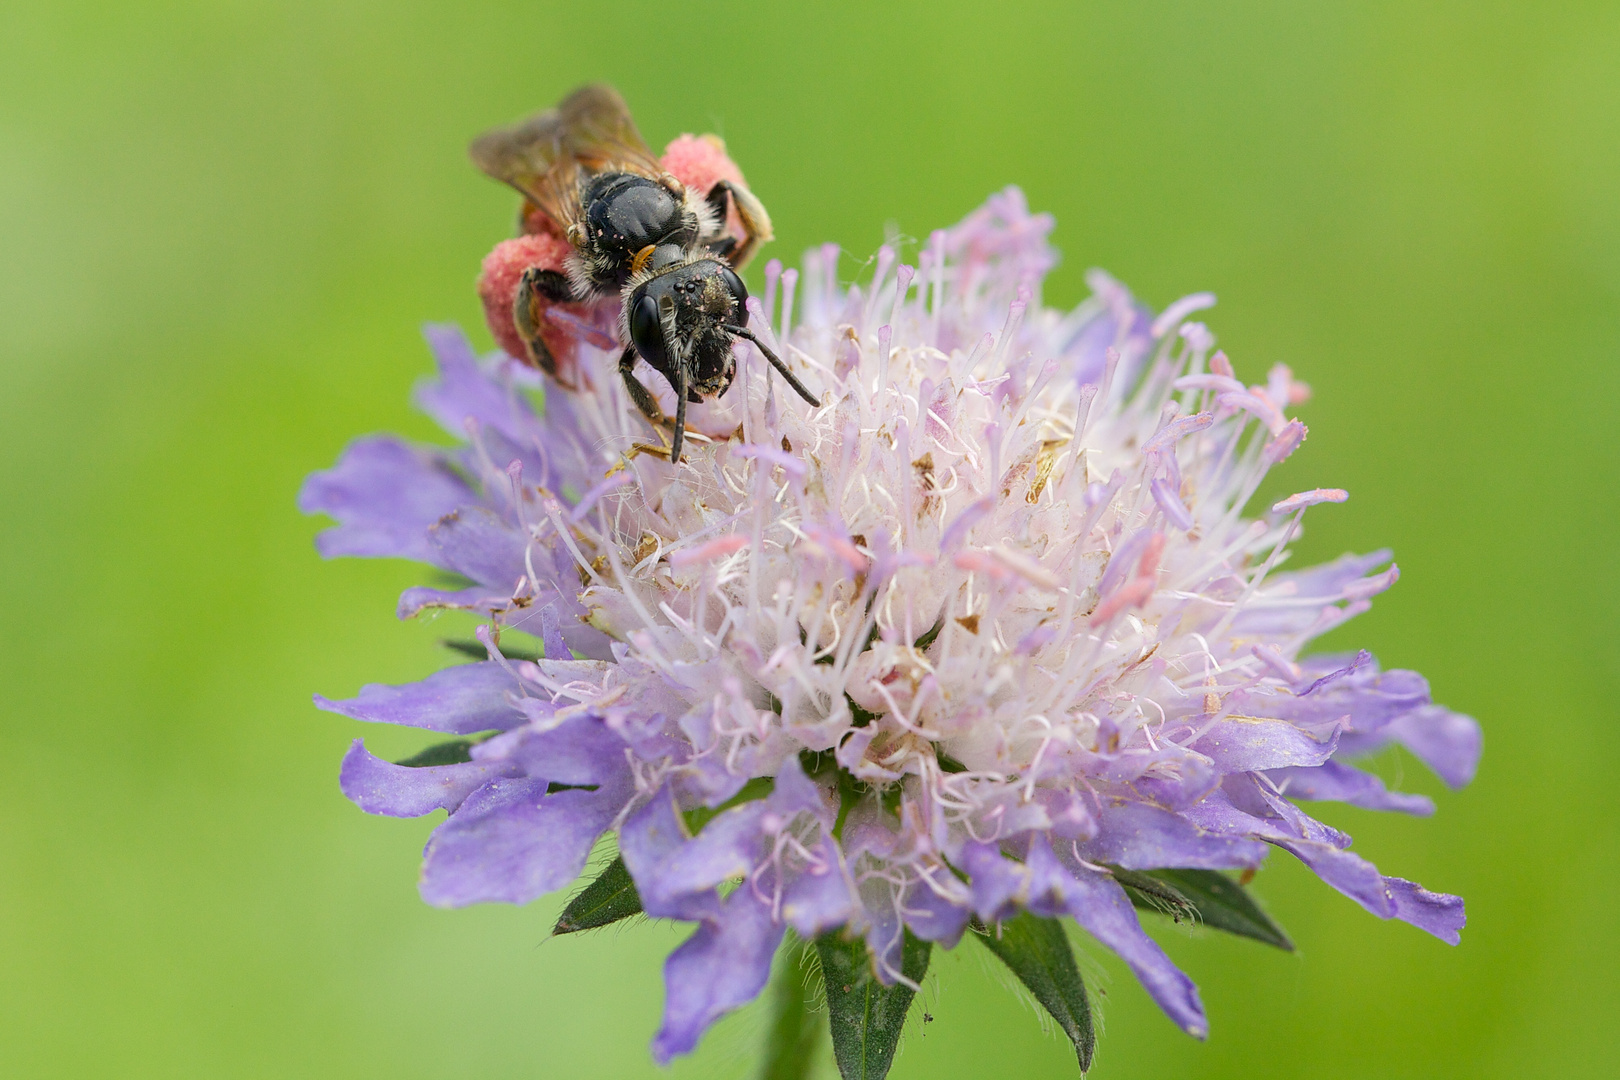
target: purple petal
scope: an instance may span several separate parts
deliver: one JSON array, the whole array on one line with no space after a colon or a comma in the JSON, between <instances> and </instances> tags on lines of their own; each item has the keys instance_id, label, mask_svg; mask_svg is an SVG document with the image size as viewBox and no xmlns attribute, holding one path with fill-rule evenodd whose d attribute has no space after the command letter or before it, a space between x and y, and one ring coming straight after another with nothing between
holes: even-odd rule
<instances>
[{"instance_id":1,"label":"purple petal","mask_svg":"<svg viewBox=\"0 0 1620 1080\"><path fill-rule=\"evenodd\" d=\"M1471 717L1433 705L1415 710L1392 722L1386 730L1387 735L1401 743L1453 788L1463 787L1473 779L1482 750L1482 734L1478 723Z\"/></svg>"},{"instance_id":2,"label":"purple petal","mask_svg":"<svg viewBox=\"0 0 1620 1080\"><path fill-rule=\"evenodd\" d=\"M663 865L689 841L685 826L677 814L671 791L666 787L653 796L648 803L629 817L619 830L619 851L637 887L645 912L652 917L695 919L713 915L718 909L718 895L712 890L696 896L670 896L662 887Z\"/></svg>"},{"instance_id":3,"label":"purple petal","mask_svg":"<svg viewBox=\"0 0 1620 1080\"><path fill-rule=\"evenodd\" d=\"M595 485L614 458L603 456L596 446L591 423L582 424L574 408L574 395L554 392L547 395L543 420L535 419L525 404L510 417L490 423L480 420L471 429L473 438L482 450L484 459L497 464L519 461L525 485L545 488L567 506L580 493ZM512 364L497 362L489 377L501 394L518 396Z\"/></svg>"},{"instance_id":4,"label":"purple petal","mask_svg":"<svg viewBox=\"0 0 1620 1080\"><path fill-rule=\"evenodd\" d=\"M1206 827L1259 837L1295 855L1325 882L1381 918L1408 918L1405 903L1416 917L1428 918L1428 908L1401 887L1391 887L1386 883L1400 879L1384 879L1373 864L1341 847L1349 839L1298 811L1283 800L1272 797L1268 808L1293 810L1292 822L1267 818L1249 813L1226 800L1224 792L1212 796L1192 811ZM1250 777L1242 778L1252 791L1259 791ZM1444 936L1420 921L1422 928Z\"/></svg>"},{"instance_id":5,"label":"purple petal","mask_svg":"<svg viewBox=\"0 0 1620 1080\"><path fill-rule=\"evenodd\" d=\"M520 445L537 423L526 399L513 388L506 386L482 370L472 346L460 329L450 325L430 325L424 328L424 335L437 360L439 371L438 380L420 383L414 396L418 406L440 423L447 432L457 437L466 437L468 418L494 429Z\"/></svg>"},{"instance_id":6,"label":"purple petal","mask_svg":"<svg viewBox=\"0 0 1620 1080\"><path fill-rule=\"evenodd\" d=\"M902 902L906 924L918 938L940 944L947 949L954 948L960 939L970 916L971 897L966 888L946 871L940 871L943 875L938 888L925 881L914 882L904 893ZM944 895L947 890L956 895Z\"/></svg>"},{"instance_id":7,"label":"purple petal","mask_svg":"<svg viewBox=\"0 0 1620 1080\"><path fill-rule=\"evenodd\" d=\"M1297 571L1275 574L1268 579L1268 591L1282 592L1295 597L1330 599L1341 595L1346 586L1364 577L1390 561L1393 553L1386 548L1363 555L1346 554L1333 561Z\"/></svg>"},{"instance_id":8,"label":"purple petal","mask_svg":"<svg viewBox=\"0 0 1620 1080\"><path fill-rule=\"evenodd\" d=\"M1374 664L1367 664L1338 677L1307 694L1298 694L1276 688L1257 688L1232 694L1232 706L1247 715L1285 720L1309 727L1337 722L1349 717L1347 732L1367 733L1379 730L1400 717L1430 703L1428 682L1415 672L1400 670L1380 672ZM1318 667L1311 659L1300 661L1307 678L1315 678Z\"/></svg>"},{"instance_id":9,"label":"purple petal","mask_svg":"<svg viewBox=\"0 0 1620 1080\"><path fill-rule=\"evenodd\" d=\"M1088 839L1096 834L1097 826L1084 800L1073 791L1053 788L1036 788L1036 800L1044 810L1051 824L1051 834L1064 839L1075 840Z\"/></svg>"},{"instance_id":10,"label":"purple petal","mask_svg":"<svg viewBox=\"0 0 1620 1080\"><path fill-rule=\"evenodd\" d=\"M800 872L784 890L781 912L783 919L802 937L811 938L829 929L847 923L853 910L853 891L842 866L836 846L826 837L809 848L819 861L819 866L814 865Z\"/></svg>"},{"instance_id":11,"label":"purple petal","mask_svg":"<svg viewBox=\"0 0 1620 1080\"><path fill-rule=\"evenodd\" d=\"M474 747L471 754L476 760L493 762L508 761L519 764L525 774L560 784L575 785L599 785L612 782L624 775L628 767L624 741L593 716L576 716L549 730L541 731L528 727L513 730Z\"/></svg>"},{"instance_id":12,"label":"purple petal","mask_svg":"<svg viewBox=\"0 0 1620 1080\"><path fill-rule=\"evenodd\" d=\"M565 648L547 654L568 659L570 648L592 659L611 659L610 640L603 632L583 622L587 612L579 600L579 580L572 556L565 547L537 545L525 556L526 534L486 509L474 508L444 518L430 530L430 539L441 547L439 562L486 585L488 590L470 589L453 594L424 590L408 590L401 598L401 618L410 615L419 605L436 604L467 607L484 612L505 626L543 637L548 619ZM512 595L520 579L525 584L521 593Z\"/></svg>"},{"instance_id":13,"label":"purple petal","mask_svg":"<svg viewBox=\"0 0 1620 1080\"><path fill-rule=\"evenodd\" d=\"M320 708L363 721L403 725L462 735L513 728L526 720L511 700L521 693L517 679L498 662L479 662L448 667L417 683L395 686L367 683L354 699L335 701L316 694L314 701Z\"/></svg>"},{"instance_id":14,"label":"purple petal","mask_svg":"<svg viewBox=\"0 0 1620 1080\"><path fill-rule=\"evenodd\" d=\"M1174 488L1164 478L1153 480L1151 487L1151 492L1155 501L1167 520L1184 531L1191 529L1194 523L1192 516Z\"/></svg>"},{"instance_id":15,"label":"purple petal","mask_svg":"<svg viewBox=\"0 0 1620 1080\"><path fill-rule=\"evenodd\" d=\"M540 632L545 655L553 659L560 659L571 655L567 642L560 630L560 625L555 605L548 604L541 610L539 618Z\"/></svg>"},{"instance_id":16,"label":"purple petal","mask_svg":"<svg viewBox=\"0 0 1620 1080\"><path fill-rule=\"evenodd\" d=\"M1273 796L1270 801L1264 798L1252 774L1239 774L1201 803L1186 810L1183 815L1202 828L1222 835L1256 837L1267 841L1305 839L1338 847L1348 846L1349 838L1312 819L1286 800Z\"/></svg>"},{"instance_id":17,"label":"purple petal","mask_svg":"<svg viewBox=\"0 0 1620 1080\"><path fill-rule=\"evenodd\" d=\"M516 600L511 596L512 586L496 589L479 586L453 591L422 586L409 588L401 594L396 615L401 619L409 619L427 609L447 609L472 611L498 622L501 626L542 637L547 643L546 655L569 657L571 649L590 659L611 659L610 640L605 634L580 620L585 611L573 593L566 593L543 581L536 590ZM545 557L544 548L534 552L538 571Z\"/></svg>"},{"instance_id":18,"label":"purple petal","mask_svg":"<svg viewBox=\"0 0 1620 1080\"><path fill-rule=\"evenodd\" d=\"M1137 802L1103 802L1098 811L1099 831L1095 837L1078 845L1079 854L1088 861L1120 865L1128 869L1141 870L1168 867L1210 869L1225 869L1256 866L1266 857L1265 845L1253 840L1223 834L1200 827L1185 816L1149 804Z\"/></svg>"},{"instance_id":19,"label":"purple petal","mask_svg":"<svg viewBox=\"0 0 1620 1080\"><path fill-rule=\"evenodd\" d=\"M684 806L698 804L715 809L730 800L747 784L749 777L740 769L728 768L727 762L715 754L699 754L691 758L673 782L677 797ZM690 756L692 743L688 742L682 756Z\"/></svg>"},{"instance_id":20,"label":"purple petal","mask_svg":"<svg viewBox=\"0 0 1620 1080\"><path fill-rule=\"evenodd\" d=\"M1337 748L1338 728L1334 727L1318 737L1286 721L1229 717L1211 725L1194 746L1197 751L1211 758L1222 772L1248 772L1292 766L1317 766L1328 760Z\"/></svg>"},{"instance_id":21,"label":"purple petal","mask_svg":"<svg viewBox=\"0 0 1620 1080\"><path fill-rule=\"evenodd\" d=\"M528 573L524 555L527 541L523 533L488 509L474 506L453 512L440 519L429 531L429 538L436 551L434 562L492 588L511 588Z\"/></svg>"},{"instance_id":22,"label":"purple petal","mask_svg":"<svg viewBox=\"0 0 1620 1080\"><path fill-rule=\"evenodd\" d=\"M1350 663L1318 678L1298 694L1302 697L1307 697L1324 687L1350 676L1363 669L1376 670L1374 660L1370 652L1361 649L1352 659Z\"/></svg>"},{"instance_id":23,"label":"purple petal","mask_svg":"<svg viewBox=\"0 0 1620 1080\"><path fill-rule=\"evenodd\" d=\"M439 907L459 907L478 902L503 902L522 904L569 884L579 875L595 842L612 822L629 795L629 785L606 785L595 791L572 789L546 794L548 783L542 779L495 779L473 793L431 837L426 850L420 888L424 901Z\"/></svg>"},{"instance_id":24,"label":"purple petal","mask_svg":"<svg viewBox=\"0 0 1620 1080\"><path fill-rule=\"evenodd\" d=\"M1142 930L1129 897L1112 876L1077 863L1062 866L1042 836L1033 838L1026 863L1031 873L1031 911L1051 916L1063 911L1124 960L1157 1004L1186 1032L1201 1039L1207 1036L1208 1024L1195 984L1173 964L1161 948Z\"/></svg>"},{"instance_id":25,"label":"purple petal","mask_svg":"<svg viewBox=\"0 0 1620 1080\"><path fill-rule=\"evenodd\" d=\"M594 451L594 438L586 433L588 422L582 422L577 405L581 399L565 393L548 393L545 400L544 419L532 429L531 444L543 444L546 460L536 467L525 465L530 482L544 486L563 497L572 492L586 490L599 480L611 459L605 460Z\"/></svg>"},{"instance_id":26,"label":"purple petal","mask_svg":"<svg viewBox=\"0 0 1620 1080\"><path fill-rule=\"evenodd\" d=\"M1384 881L1387 893L1395 908L1395 917L1426 931L1451 945L1460 943L1460 931L1466 924L1464 903L1461 897L1432 892L1413 882L1393 877L1385 877Z\"/></svg>"},{"instance_id":27,"label":"purple petal","mask_svg":"<svg viewBox=\"0 0 1620 1080\"><path fill-rule=\"evenodd\" d=\"M1100 383L1106 367L1107 352L1110 348L1117 350L1122 357L1116 378L1117 385L1128 386L1137 360L1146 352L1151 343L1150 330L1153 320L1151 311L1132 300L1122 287L1114 284L1122 295L1120 304L1086 322L1076 335L1062 350L1064 361L1070 365L1075 383Z\"/></svg>"},{"instance_id":28,"label":"purple petal","mask_svg":"<svg viewBox=\"0 0 1620 1080\"><path fill-rule=\"evenodd\" d=\"M1300 808L1277 793L1269 783L1263 783L1255 773L1229 776L1223 784L1223 791L1233 796L1233 804L1265 820L1284 837L1296 837L1313 842L1326 844L1338 849L1348 848L1352 841L1349 835L1311 817ZM1246 788L1249 797L1245 801L1244 792Z\"/></svg>"},{"instance_id":29,"label":"purple petal","mask_svg":"<svg viewBox=\"0 0 1620 1080\"><path fill-rule=\"evenodd\" d=\"M1386 892L1383 879L1374 865L1354 853L1339 849L1332 844L1280 837L1271 842L1293 854L1309 867L1321 880L1381 918L1389 918L1397 913L1392 900Z\"/></svg>"},{"instance_id":30,"label":"purple petal","mask_svg":"<svg viewBox=\"0 0 1620 1080\"><path fill-rule=\"evenodd\" d=\"M1374 810L1403 812L1423 816L1431 815L1436 807L1426 795L1389 792L1380 778L1335 760L1331 760L1316 768L1285 768L1268 771L1267 776L1288 798L1318 801L1338 801Z\"/></svg>"},{"instance_id":31,"label":"purple petal","mask_svg":"<svg viewBox=\"0 0 1620 1080\"><path fill-rule=\"evenodd\" d=\"M326 513L340 524L319 534L315 543L322 556L365 556L400 557L439 565L437 550L428 542L427 530L444 515L476 501L476 495L449 466L443 453L413 447L391 436L374 436L351 443L333 468L311 474L299 494L299 508L306 513Z\"/></svg>"},{"instance_id":32,"label":"purple petal","mask_svg":"<svg viewBox=\"0 0 1620 1080\"><path fill-rule=\"evenodd\" d=\"M707 823L696 837L682 845L662 860L651 878L650 888L660 896L675 897L709 891L724 881L749 874L762 858L765 839L760 824L769 811L763 801L754 801L725 811Z\"/></svg>"},{"instance_id":33,"label":"purple petal","mask_svg":"<svg viewBox=\"0 0 1620 1080\"><path fill-rule=\"evenodd\" d=\"M522 461L526 483L543 486L561 495L571 490L584 490L599 475L603 464L588 453L592 441L585 436L568 394L548 394L543 424L538 420L523 393L511 382L510 369L498 361L489 369L483 368L460 329L452 326L428 326L424 332L439 363L439 379L418 384L415 401L450 433L460 437L469 436L469 420L488 459L502 466L514 459Z\"/></svg>"},{"instance_id":34,"label":"purple petal","mask_svg":"<svg viewBox=\"0 0 1620 1080\"><path fill-rule=\"evenodd\" d=\"M408 588L401 594L396 611L397 617L402 620L410 619L425 610L440 609L473 611L492 619L511 606L510 588L496 590L478 586L460 590L445 590L424 586Z\"/></svg>"},{"instance_id":35,"label":"purple petal","mask_svg":"<svg viewBox=\"0 0 1620 1080\"><path fill-rule=\"evenodd\" d=\"M864 937L873 962L874 974L882 985L894 985L903 973L904 921L898 907L898 899L895 888L888 883L869 878L862 883L860 896L862 912L867 923L867 927Z\"/></svg>"},{"instance_id":36,"label":"purple petal","mask_svg":"<svg viewBox=\"0 0 1620 1080\"><path fill-rule=\"evenodd\" d=\"M473 762L423 767L412 767L397 765L375 757L365 750L362 740L356 739L343 760L340 772L340 787L344 795L368 813L399 817L418 817L439 809L454 811L470 793L494 777L515 775L516 767L504 762L485 763Z\"/></svg>"},{"instance_id":37,"label":"purple petal","mask_svg":"<svg viewBox=\"0 0 1620 1080\"><path fill-rule=\"evenodd\" d=\"M724 902L718 920L705 921L691 937L671 954L665 964L666 1002L663 1024L651 1043L654 1059L663 1066L675 1056L692 1051L707 1028L724 1013L752 1001L766 985L773 957L785 930L772 920L770 908L745 887L736 889Z\"/></svg>"},{"instance_id":38,"label":"purple petal","mask_svg":"<svg viewBox=\"0 0 1620 1080\"><path fill-rule=\"evenodd\" d=\"M994 844L970 843L964 846L962 865L970 875L974 910L984 921L995 921L1011 917L1028 896L1029 874L1025 867L1004 857Z\"/></svg>"},{"instance_id":39,"label":"purple petal","mask_svg":"<svg viewBox=\"0 0 1620 1080\"><path fill-rule=\"evenodd\" d=\"M805 776L797 756L790 755L784 761L776 776L772 792L767 801L773 811L788 817L803 812L812 813L825 829L831 829L836 819L836 802L828 791Z\"/></svg>"},{"instance_id":40,"label":"purple petal","mask_svg":"<svg viewBox=\"0 0 1620 1080\"><path fill-rule=\"evenodd\" d=\"M1462 898L1427 891L1404 879L1383 877L1372 863L1348 851L1340 850L1328 844L1299 840L1274 840L1276 844L1295 855L1326 883L1381 918L1397 918L1410 923L1451 944L1458 944L1458 932L1465 922Z\"/></svg>"},{"instance_id":41,"label":"purple petal","mask_svg":"<svg viewBox=\"0 0 1620 1080\"><path fill-rule=\"evenodd\" d=\"M1220 784L1221 776L1212 759L1203 754L1172 744L1166 744L1145 756L1144 768L1152 771L1133 777L1129 783L1132 789L1143 797L1162 806L1178 810L1197 802Z\"/></svg>"}]
</instances>

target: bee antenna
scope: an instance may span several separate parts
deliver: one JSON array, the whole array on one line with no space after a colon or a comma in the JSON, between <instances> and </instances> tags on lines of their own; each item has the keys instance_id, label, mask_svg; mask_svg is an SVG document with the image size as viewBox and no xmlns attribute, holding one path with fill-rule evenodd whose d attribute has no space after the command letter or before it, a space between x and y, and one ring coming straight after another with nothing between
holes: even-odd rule
<instances>
[{"instance_id":1,"label":"bee antenna","mask_svg":"<svg viewBox=\"0 0 1620 1080\"><path fill-rule=\"evenodd\" d=\"M782 360L761 340L744 326L727 325L726 329L736 336L750 341L755 345L771 364L784 378L795 392L812 407L817 407L821 404L788 368Z\"/></svg>"}]
</instances>

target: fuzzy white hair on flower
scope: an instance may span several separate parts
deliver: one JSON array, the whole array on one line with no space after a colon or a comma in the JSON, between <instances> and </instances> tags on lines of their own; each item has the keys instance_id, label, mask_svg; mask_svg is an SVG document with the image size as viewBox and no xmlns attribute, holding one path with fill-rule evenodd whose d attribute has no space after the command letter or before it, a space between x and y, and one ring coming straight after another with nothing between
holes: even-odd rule
<instances>
[{"instance_id":1,"label":"fuzzy white hair on flower","mask_svg":"<svg viewBox=\"0 0 1620 1080\"><path fill-rule=\"evenodd\" d=\"M447 760L390 765L356 745L344 765L344 790L367 810L401 815L450 810L428 847L421 890L431 903L523 902L573 881L603 834L615 833L621 857L580 899L623 879L646 913L700 924L665 966L669 1003L653 1049L660 1060L691 1050L713 1019L759 994L786 930L817 943L821 965L866 966L882 988L915 988L932 943L952 948L970 929L1024 976L1005 929L1068 916L1121 956L1174 1021L1199 1037L1208 1029L1196 989L1140 927L1134 906L1168 906L1283 946L1287 940L1223 870L1251 871L1278 846L1378 916L1404 919L1454 943L1463 924L1462 901L1380 873L1296 803L1317 798L1427 814L1428 799L1394 792L1345 760L1398 741L1455 786L1470 779L1480 749L1477 725L1432 703L1422 677L1356 657L1304 657L1309 642L1362 611L1399 576L1383 552L1296 571L1285 565L1307 509L1347 498L1339 489L1306 490L1248 514L1262 481L1302 446L1307 429L1288 414L1310 394L1283 365L1248 386L1194 315L1215 301L1196 293L1154 315L1110 277L1094 271L1091 298L1069 312L1039 302L1052 222L1008 188L954 228L933 233L910 265L885 246L861 285L842 284L836 247L811 250L799 271L770 264L749 326L818 397L813 409L788 392L755 345L738 342L739 375L725 396L691 408L685 454L676 466L619 381L610 312L582 321L567 389L504 355L480 363L454 330L430 331L442 371L418 401L468 445L454 451L365 439L305 487L304 506L339 518L321 542L327 554L406 555L466 577L464 589L410 589L400 613L449 608L479 613L489 659L325 706L355 717L487 737ZM521 656L511 629L541 638L543 655Z\"/></svg>"}]
</instances>

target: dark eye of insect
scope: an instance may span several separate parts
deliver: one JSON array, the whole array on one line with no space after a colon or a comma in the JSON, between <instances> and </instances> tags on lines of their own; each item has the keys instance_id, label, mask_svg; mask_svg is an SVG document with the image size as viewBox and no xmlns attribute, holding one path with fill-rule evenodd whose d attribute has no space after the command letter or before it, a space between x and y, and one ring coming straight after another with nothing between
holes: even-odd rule
<instances>
[{"instance_id":1,"label":"dark eye of insect","mask_svg":"<svg viewBox=\"0 0 1620 1080\"><path fill-rule=\"evenodd\" d=\"M728 290L734 299L734 318L739 325L747 322L746 304L748 293L744 284L738 275L728 267L721 267L721 276Z\"/></svg>"},{"instance_id":2,"label":"dark eye of insect","mask_svg":"<svg viewBox=\"0 0 1620 1080\"><path fill-rule=\"evenodd\" d=\"M657 302L650 296L643 294L633 306L629 320L632 342L636 350L649 364L660 369L667 367L667 354Z\"/></svg>"}]
</instances>

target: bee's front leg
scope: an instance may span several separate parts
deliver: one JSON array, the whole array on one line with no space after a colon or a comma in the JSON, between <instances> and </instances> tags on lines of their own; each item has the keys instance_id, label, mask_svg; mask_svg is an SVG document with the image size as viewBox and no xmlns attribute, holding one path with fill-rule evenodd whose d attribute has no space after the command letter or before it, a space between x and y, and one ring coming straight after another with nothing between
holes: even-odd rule
<instances>
[{"instance_id":1,"label":"bee's front leg","mask_svg":"<svg viewBox=\"0 0 1620 1080\"><path fill-rule=\"evenodd\" d=\"M632 401L656 428L666 426L668 422L655 398L635 376L633 370L637 355L633 346L627 346L621 356L618 367Z\"/></svg>"}]
</instances>

